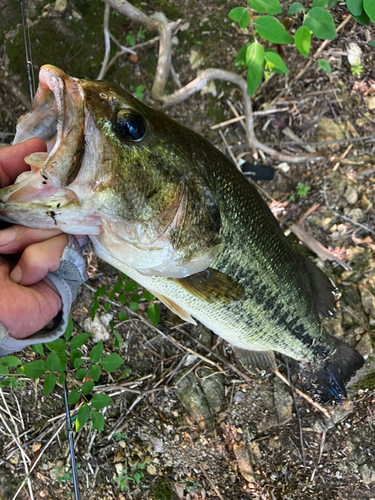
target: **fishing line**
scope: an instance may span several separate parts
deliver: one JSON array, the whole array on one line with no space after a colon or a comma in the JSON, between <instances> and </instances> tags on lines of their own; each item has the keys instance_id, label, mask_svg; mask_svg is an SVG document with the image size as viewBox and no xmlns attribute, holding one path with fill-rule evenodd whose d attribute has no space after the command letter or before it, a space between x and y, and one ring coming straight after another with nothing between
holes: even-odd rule
<instances>
[{"instance_id":1,"label":"fishing line","mask_svg":"<svg viewBox=\"0 0 375 500\"><path fill-rule=\"evenodd\" d=\"M31 98L31 102L35 94L35 83L34 72L32 63L31 58L31 48L30 33L29 26L27 26L28 40L27 40L25 19L24 10L24 4L23 0L20 0L21 15L22 21L23 34L25 50L26 62L27 72L28 74L29 88ZM26 1L26 12L27 10L27 0ZM28 56L30 52L30 57Z\"/></svg>"},{"instance_id":2,"label":"fishing line","mask_svg":"<svg viewBox=\"0 0 375 500\"><path fill-rule=\"evenodd\" d=\"M26 27L24 11L24 4L23 0L20 0L20 4L22 23L25 50L26 62L28 77L31 102L32 102L36 92L35 87L35 78L32 60L31 42L29 24L27 27L27 36L26 33ZM75 458L73 437L74 431L74 425L70 416L68 401L68 392L66 382L65 380L63 384L64 394L64 400L66 416L66 423L68 431L68 436L70 451L73 482L75 495L75 499L79 500L79 488ZM26 11L26 15L28 19L28 5L27 0L25 0Z\"/></svg>"}]
</instances>

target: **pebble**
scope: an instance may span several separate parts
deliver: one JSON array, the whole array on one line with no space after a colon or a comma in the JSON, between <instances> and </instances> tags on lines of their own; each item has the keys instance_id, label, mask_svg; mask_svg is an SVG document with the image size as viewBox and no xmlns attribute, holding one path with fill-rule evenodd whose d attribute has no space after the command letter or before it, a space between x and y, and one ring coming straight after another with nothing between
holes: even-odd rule
<instances>
[{"instance_id":1,"label":"pebble","mask_svg":"<svg viewBox=\"0 0 375 500\"><path fill-rule=\"evenodd\" d=\"M358 195L357 191L354 186L349 184L346 189L345 194L344 192L344 197L347 201L349 205L354 205L357 203L358 199Z\"/></svg>"},{"instance_id":2,"label":"pebble","mask_svg":"<svg viewBox=\"0 0 375 500\"><path fill-rule=\"evenodd\" d=\"M363 308L366 314L372 317L373 318L375 318L375 298L374 296L365 285L359 285L358 288L361 296L361 300Z\"/></svg>"},{"instance_id":3,"label":"pebble","mask_svg":"<svg viewBox=\"0 0 375 500\"><path fill-rule=\"evenodd\" d=\"M153 464L149 464L146 468L147 472L151 475L155 475L157 474L157 470L155 466Z\"/></svg>"},{"instance_id":4,"label":"pebble","mask_svg":"<svg viewBox=\"0 0 375 500\"><path fill-rule=\"evenodd\" d=\"M86 318L83 324L83 328L84 332L91 334L93 342L97 343L101 340L106 341L110 339L110 335L108 330L100 319L96 315L93 322L90 318Z\"/></svg>"}]
</instances>

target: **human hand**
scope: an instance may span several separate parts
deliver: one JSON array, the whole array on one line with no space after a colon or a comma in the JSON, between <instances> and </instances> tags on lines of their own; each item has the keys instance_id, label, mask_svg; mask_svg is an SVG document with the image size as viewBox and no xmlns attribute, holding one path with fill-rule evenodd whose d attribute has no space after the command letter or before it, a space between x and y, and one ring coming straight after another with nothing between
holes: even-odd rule
<instances>
[{"instance_id":1,"label":"human hand","mask_svg":"<svg viewBox=\"0 0 375 500\"><path fill-rule=\"evenodd\" d=\"M0 322L8 331L11 336L18 339L26 338L39 330L49 323L57 314L62 306L61 298L50 281L44 279L48 272L57 270L60 265L60 259L64 249L68 242L68 237L57 229L34 229L16 225L0 231ZM40 139L31 139L22 143L12 146L0 148L0 187L13 184L19 174L30 169L23 160L25 156L38 151L46 151L45 143Z\"/></svg>"}]
</instances>

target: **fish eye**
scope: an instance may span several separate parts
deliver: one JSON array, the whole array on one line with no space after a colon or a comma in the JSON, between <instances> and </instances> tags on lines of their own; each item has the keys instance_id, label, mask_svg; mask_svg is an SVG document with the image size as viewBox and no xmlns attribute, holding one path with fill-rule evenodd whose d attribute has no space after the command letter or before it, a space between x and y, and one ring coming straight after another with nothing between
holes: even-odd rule
<instances>
[{"instance_id":1,"label":"fish eye","mask_svg":"<svg viewBox=\"0 0 375 500\"><path fill-rule=\"evenodd\" d=\"M125 109L119 111L116 118L115 123L115 127L118 134L124 139L131 141L138 141L142 139L145 134L146 130L146 125L144 120L142 116L132 110L123 110Z\"/></svg>"}]
</instances>

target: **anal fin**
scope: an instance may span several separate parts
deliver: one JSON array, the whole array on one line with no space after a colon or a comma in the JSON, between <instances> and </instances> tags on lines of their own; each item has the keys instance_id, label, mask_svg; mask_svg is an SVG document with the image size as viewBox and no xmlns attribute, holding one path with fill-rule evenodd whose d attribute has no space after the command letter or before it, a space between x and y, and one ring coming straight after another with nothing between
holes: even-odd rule
<instances>
[{"instance_id":1,"label":"anal fin","mask_svg":"<svg viewBox=\"0 0 375 500\"><path fill-rule=\"evenodd\" d=\"M246 369L252 373L257 374L254 369L258 369L262 371L273 371L276 367L276 361L274 353L272 350L268 351L252 351L244 349L234 346L232 346L234 353L244 367Z\"/></svg>"}]
</instances>

